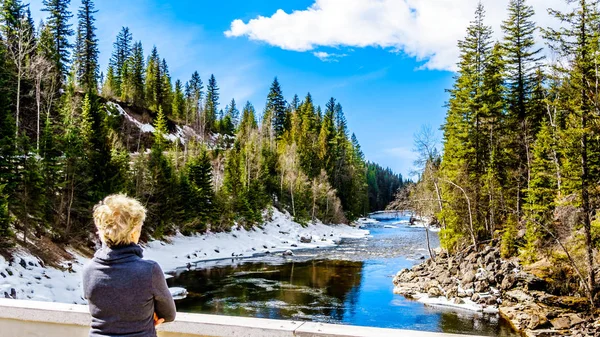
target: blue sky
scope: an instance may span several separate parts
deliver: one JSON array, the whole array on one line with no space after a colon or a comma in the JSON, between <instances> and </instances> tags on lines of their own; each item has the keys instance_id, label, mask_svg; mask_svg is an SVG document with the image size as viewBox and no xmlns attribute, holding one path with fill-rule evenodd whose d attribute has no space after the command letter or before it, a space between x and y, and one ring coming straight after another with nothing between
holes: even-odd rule
<instances>
[{"instance_id":1,"label":"blue sky","mask_svg":"<svg viewBox=\"0 0 600 337\"><path fill-rule=\"evenodd\" d=\"M249 99L261 113L272 79L277 76L288 101L296 94L303 98L310 91L315 102L323 106L332 95L342 104L351 131L357 135L367 159L389 167L405 176L409 174L414 158L412 151L413 134L423 125L430 125L436 130L443 123L447 96L446 89L451 87L457 52L455 46L472 16L477 0L288 0L284 1L250 0L203 1L115 0L96 0L95 4L98 11L96 15L101 57L101 70L105 72L115 38L122 26L129 27L135 41L141 40L146 54L156 45L161 56L167 60L173 79L188 80L192 72L197 70L205 83L210 74L214 74L221 90L221 107L225 106L233 97L240 106ZM498 27L508 0L487 0L490 24ZM36 23L47 14L40 11L42 0L30 1ZM545 7L560 0L530 0L535 7ZM81 0L72 0L72 12L76 13Z\"/></svg>"}]
</instances>

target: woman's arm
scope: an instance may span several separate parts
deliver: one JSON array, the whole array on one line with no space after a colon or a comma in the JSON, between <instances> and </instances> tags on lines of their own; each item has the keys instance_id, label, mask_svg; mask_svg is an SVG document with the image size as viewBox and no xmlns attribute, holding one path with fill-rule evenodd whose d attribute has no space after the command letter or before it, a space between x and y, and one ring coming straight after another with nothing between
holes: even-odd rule
<instances>
[{"instance_id":1,"label":"woman's arm","mask_svg":"<svg viewBox=\"0 0 600 337\"><path fill-rule=\"evenodd\" d=\"M176 312L175 303L169 290L163 273L159 265L155 262L152 272L152 283L154 299L155 312L158 318L164 318L164 322L171 322L175 320Z\"/></svg>"}]
</instances>

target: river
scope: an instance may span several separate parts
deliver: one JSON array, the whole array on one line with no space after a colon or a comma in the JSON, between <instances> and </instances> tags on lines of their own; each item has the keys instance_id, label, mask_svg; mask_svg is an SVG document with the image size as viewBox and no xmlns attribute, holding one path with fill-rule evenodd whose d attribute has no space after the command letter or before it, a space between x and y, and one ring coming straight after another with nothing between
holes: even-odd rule
<instances>
[{"instance_id":1,"label":"river","mask_svg":"<svg viewBox=\"0 0 600 337\"><path fill-rule=\"evenodd\" d=\"M189 270L178 272L175 277L168 280L169 286L185 287L189 293L186 299L177 301L178 311L187 312L244 316L279 319L307 320L330 323L493 336L517 336L505 321L496 315L486 315L469 311L430 306L393 294L392 278L401 269L410 267L427 256L424 229L407 227L405 219L385 220L369 226L372 235L367 239L345 240L336 248L301 251L296 251L294 257L270 256L240 260L226 260L198 263ZM436 233L430 233L432 247L440 246Z\"/></svg>"}]
</instances>

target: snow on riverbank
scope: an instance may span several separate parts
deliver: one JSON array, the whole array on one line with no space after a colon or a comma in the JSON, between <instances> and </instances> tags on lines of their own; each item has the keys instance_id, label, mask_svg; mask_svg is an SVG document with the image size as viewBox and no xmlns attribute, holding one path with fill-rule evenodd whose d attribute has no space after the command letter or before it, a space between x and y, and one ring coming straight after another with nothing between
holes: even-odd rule
<instances>
[{"instance_id":1,"label":"snow on riverbank","mask_svg":"<svg viewBox=\"0 0 600 337\"><path fill-rule=\"evenodd\" d=\"M434 306L447 307L490 314L494 314L498 313L497 307L493 306L485 306L478 304L474 302L469 299L463 299L459 302L447 299L446 297L431 297L427 294L423 293L419 293L412 296L416 300L427 305Z\"/></svg>"},{"instance_id":2,"label":"snow on riverbank","mask_svg":"<svg viewBox=\"0 0 600 337\"><path fill-rule=\"evenodd\" d=\"M177 235L171 238L169 243L154 240L144 247L144 257L158 262L166 273L181 267L185 268L188 263L235 257L239 258L250 257L256 254L276 253L280 254L288 250L335 246L344 238L360 238L368 236L368 231L345 225L328 226L321 223L311 224L305 227L293 221L290 216L275 210L271 220L261 227L248 231L242 228L233 230L229 233L210 233L188 237ZM72 251L73 261L62 263L63 270L43 266L42 262L30 254L20 250L8 261L0 255L0 297L81 304L87 303L82 297L81 282L81 271L89 259ZM173 296L185 296L185 288L171 288Z\"/></svg>"},{"instance_id":3,"label":"snow on riverbank","mask_svg":"<svg viewBox=\"0 0 600 337\"><path fill-rule=\"evenodd\" d=\"M179 267L184 267L189 263L218 259L251 257L256 254L277 253L282 253L288 250L318 248L335 246L344 238L362 238L368 235L369 231L345 225L328 226L321 223L309 224L306 228L293 221L290 216L275 210L271 221L264 224L262 229L256 228L248 231L243 228L237 228L228 233L210 233L203 235L188 236L178 235L172 238L170 243L159 241L153 241L147 244L144 254L145 258L157 261L165 272L172 271Z\"/></svg>"}]
</instances>

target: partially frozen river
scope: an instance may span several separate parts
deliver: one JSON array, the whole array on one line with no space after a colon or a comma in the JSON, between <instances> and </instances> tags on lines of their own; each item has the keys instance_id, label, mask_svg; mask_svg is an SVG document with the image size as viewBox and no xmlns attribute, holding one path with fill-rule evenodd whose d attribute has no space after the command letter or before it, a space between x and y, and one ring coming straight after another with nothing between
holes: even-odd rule
<instances>
[{"instance_id":1,"label":"partially frozen river","mask_svg":"<svg viewBox=\"0 0 600 337\"><path fill-rule=\"evenodd\" d=\"M412 228L397 219L370 225L371 236L366 239L345 240L336 248L301 251L296 251L294 257L270 256L240 260L226 260L200 263L168 280L170 286L185 287L189 293L186 298L177 302L178 311L282 319L306 320L331 323L494 336L516 336L505 321L494 315L487 315L463 310L429 306L393 294L392 278L400 270L411 266L427 256L425 233L422 228ZM430 232L432 247L439 246L438 236Z\"/></svg>"}]
</instances>

